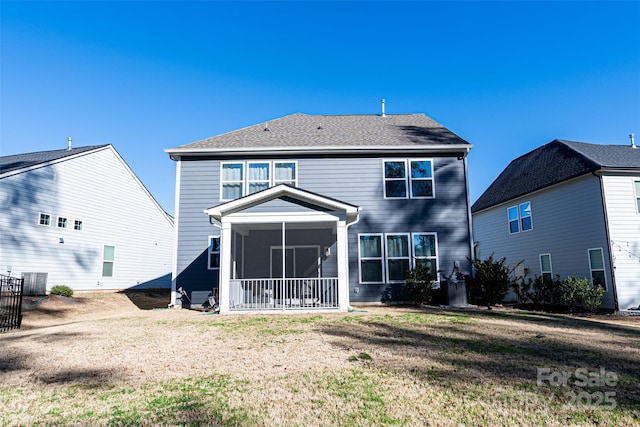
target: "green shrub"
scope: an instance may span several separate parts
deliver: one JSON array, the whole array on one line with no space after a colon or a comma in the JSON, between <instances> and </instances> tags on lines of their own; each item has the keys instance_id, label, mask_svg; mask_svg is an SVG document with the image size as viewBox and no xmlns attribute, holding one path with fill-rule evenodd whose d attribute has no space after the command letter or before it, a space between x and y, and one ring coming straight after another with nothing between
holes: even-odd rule
<instances>
[{"instance_id":1,"label":"green shrub","mask_svg":"<svg viewBox=\"0 0 640 427\"><path fill-rule=\"evenodd\" d=\"M482 305L486 305L489 309L503 300L509 290L511 283L510 275L511 271L505 266L506 258L499 260L494 260L493 253L490 257L483 261L477 259L471 260L474 271L473 277L469 277L467 281L472 298L478 303Z\"/></svg>"},{"instance_id":2,"label":"green shrub","mask_svg":"<svg viewBox=\"0 0 640 427\"><path fill-rule=\"evenodd\" d=\"M54 295L58 295L66 297L71 297L73 294L73 290L69 287L65 285L57 285L53 287L52 287L50 291L50 294Z\"/></svg>"},{"instance_id":3,"label":"green shrub","mask_svg":"<svg viewBox=\"0 0 640 427\"><path fill-rule=\"evenodd\" d=\"M585 278L579 278L571 276L562 281L561 286L561 300L562 304L567 306L571 309L585 309L589 311L594 311L598 308L602 301L602 297L604 294L604 289L599 285L592 285L591 281Z\"/></svg>"},{"instance_id":4,"label":"green shrub","mask_svg":"<svg viewBox=\"0 0 640 427\"><path fill-rule=\"evenodd\" d=\"M410 301L411 301L418 305L427 304L431 302L433 289L432 281L433 277L428 266L419 264L413 269L409 270L406 274L405 290Z\"/></svg>"}]
</instances>

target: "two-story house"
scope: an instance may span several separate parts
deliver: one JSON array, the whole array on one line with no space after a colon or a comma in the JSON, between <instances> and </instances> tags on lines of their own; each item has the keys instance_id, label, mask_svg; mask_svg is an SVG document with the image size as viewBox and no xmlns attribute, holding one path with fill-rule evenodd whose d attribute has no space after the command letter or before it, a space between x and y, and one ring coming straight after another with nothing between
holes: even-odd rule
<instances>
[{"instance_id":1,"label":"two-story house","mask_svg":"<svg viewBox=\"0 0 640 427\"><path fill-rule=\"evenodd\" d=\"M72 148L70 140L68 149L62 149L18 154L0 157L0 266L2 274L40 281L25 287L39 293L57 285L66 285L75 290L89 291L137 288L169 288L171 284L171 266L174 232L173 218L164 211L112 145L100 145Z\"/></svg>"},{"instance_id":2,"label":"two-story house","mask_svg":"<svg viewBox=\"0 0 640 427\"><path fill-rule=\"evenodd\" d=\"M493 254L498 258L506 257L508 265L513 266L522 261L523 272L530 278L537 276L546 278L574 276L587 278L603 286L605 290L602 307L617 310L636 308L640 305L640 150L634 145L602 145L560 140L555 140L512 161L472 206L474 238L477 254L481 259Z\"/></svg>"},{"instance_id":3,"label":"two-story house","mask_svg":"<svg viewBox=\"0 0 640 427\"><path fill-rule=\"evenodd\" d=\"M424 114L385 115L378 115L310 115L297 113L166 150L177 165L176 205L176 247L173 271L173 304L181 291L195 301L196 296L217 288L221 313L236 311L305 309L347 310L351 302L378 302L404 299L403 288L406 272L420 263L428 265L435 281L440 277L439 269L450 275L454 268L468 272L471 252L470 217L467 177L467 157L471 145Z\"/></svg>"}]
</instances>

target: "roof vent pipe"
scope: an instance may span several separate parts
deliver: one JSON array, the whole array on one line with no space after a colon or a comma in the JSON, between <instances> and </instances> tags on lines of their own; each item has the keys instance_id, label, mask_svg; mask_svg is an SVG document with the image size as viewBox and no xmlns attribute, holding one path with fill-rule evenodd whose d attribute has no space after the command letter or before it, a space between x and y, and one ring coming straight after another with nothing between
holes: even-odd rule
<instances>
[{"instance_id":1,"label":"roof vent pipe","mask_svg":"<svg viewBox=\"0 0 640 427\"><path fill-rule=\"evenodd\" d=\"M68 148L66 149L71 150L72 148L72 137L68 137Z\"/></svg>"},{"instance_id":2,"label":"roof vent pipe","mask_svg":"<svg viewBox=\"0 0 640 427\"><path fill-rule=\"evenodd\" d=\"M381 102L381 117L386 117L385 112L385 99L382 99Z\"/></svg>"},{"instance_id":3,"label":"roof vent pipe","mask_svg":"<svg viewBox=\"0 0 640 427\"><path fill-rule=\"evenodd\" d=\"M629 137L631 141L631 147L633 148L637 148L637 146L635 144L635 138L633 133L632 132L629 136Z\"/></svg>"}]
</instances>

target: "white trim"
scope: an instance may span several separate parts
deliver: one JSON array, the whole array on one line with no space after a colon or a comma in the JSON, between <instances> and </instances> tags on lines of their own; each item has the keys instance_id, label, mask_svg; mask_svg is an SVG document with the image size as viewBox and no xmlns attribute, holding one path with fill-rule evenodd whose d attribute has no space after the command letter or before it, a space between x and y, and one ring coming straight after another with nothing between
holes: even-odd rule
<instances>
[{"instance_id":1,"label":"white trim","mask_svg":"<svg viewBox=\"0 0 640 427\"><path fill-rule=\"evenodd\" d=\"M386 279L385 264L385 238L383 233L360 233L357 235L358 241L357 249L358 261L358 284L384 284ZM360 236L380 236L380 257L361 257L360 242ZM381 266L381 281L362 281L361 260L380 260Z\"/></svg>"},{"instance_id":2,"label":"white trim","mask_svg":"<svg viewBox=\"0 0 640 427\"><path fill-rule=\"evenodd\" d=\"M68 217L61 216L57 216L56 227L56 228L67 229L68 227ZM61 227L61 220L63 220L62 223L63 224Z\"/></svg>"},{"instance_id":3,"label":"white trim","mask_svg":"<svg viewBox=\"0 0 640 427\"><path fill-rule=\"evenodd\" d=\"M239 198L243 197L246 193L245 187L246 187L245 181L246 171L246 165L244 161L221 161L220 164L220 178L219 199L222 201L236 200L237 198L224 198L224 184L241 184L241 193ZM223 179L224 169L225 165L241 165L241 180L234 180L226 181Z\"/></svg>"},{"instance_id":4,"label":"white trim","mask_svg":"<svg viewBox=\"0 0 640 427\"><path fill-rule=\"evenodd\" d=\"M255 183L266 183L268 188L280 185L285 182L276 183L276 163L289 164L294 165L294 175L293 184L288 184L289 180L285 180L288 185L298 186L298 164L297 160L270 160L232 161L220 161L220 174L219 201L226 202L236 200L265 190L250 192L250 184ZM250 180L250 167L257 164L266 164L268 167L268 180ZM241 174L242 178L239 180L223 181L223 173L225 165L239 165L242 167ZM241 185L241 196L233 198L224 198L224 183Z\"/></svg>"},{"instance_id":5,"label":"white trim","mask_svg":"<svg viewBox=\"0 0 640 427\"><path fill-rule=\"evenodd\" d=\"M386 158L382 159L383 198L391 200L397 199L401 200L406 199L435 199L435 181L434 162L432 158L412 158ZM425 178L412 178L411 173L411 166L412 162L423 162L425 161L430 163L430 173L431 177ZM386 196L386 185L387 181L404 181L405 185L405 196L395 197ZM404 179L400 178L387 178L385 174L387 162L404 163ZM412 183L414 182L425 181L430 181L432 196L414 196Z\"/></svg>"},{"instance_id":6,"label":"white trim","mask_svg":"<svg viewBox=\"0 0 640 427\"><path fill-rule=\"evenodd\" d=\"M382 159L382 179L383 183L382 187L383 193L383 199L388 199L392 200L396 199L401 200L409 198L409 193L410 193L408 181L407 158L388 158L386 159ZM395 196L391 197L386 195L386 185L387 181L398 181L396 182L404 181L405 189L405 196ZM404 167L404 179L400 178L386 178L386 163L393 163L403 163Z\"/></svg>"},{"instance_id":7,"label":"white trim","mask_svg":"<svg viewBox=\"0 0 640 427\"><path fill-rule=\"evenodd\" d=\"M103 255L101 265L101 278L111 278L115 277L115 273L116 253L116 246L114 245L103 244L102 249ZM113 249L113 260L105 260L105 248L107 247L112 247ZM104 263L109 261L112 265L111 271L111 275L109 276L105 276L104 273Z\"/></svg>"},{"instance_id":8,"label":"white trim","mask_svg":"<svg viewBox=\"0 0 640 427\"><path fill-rule=\"evenodd\" d=\"M82 220L74 219L74 228L73 226L74 231L82 231L83 229L84 224ZM76 227L79 225L79 228Z\"/></svg>"},{"instance_id":9,"label":"white trim","mask_svg":"<svg viewBox=\"0 0 640 427\"><path fill-rule=\"evenodd\" d=\"M515 205L507 207L507 220L508 230L510 235L531 231L533 230L533 223L531 202L532 201L528 200L523 202L518 203ZM510 225L514 220L509 219L509 210L516 208L518 231L512 232ZM529 216L522 217L520 213L521 206L529 203ZM530 218L531 228L524 230L522 226L522 218Z\"/></svg>"},{"instance_id":10,"label":"white trim","mask_svg":"<svg viewBox=\"0 0 640 427\"><path fill-rule=\"evenodd\" d=\"M411 261L411 268L416 268L416 260L421 259L427 259L425 260L435 259L435 270L433 273L434 281L439 281L439 257L438 236L437 232L412 232L411 235L411 243L410 241L412 258ZM418 257L415 253L415 247L413 239L414 235L425 235L434 237L434 244L435 256L422 256Z\"/></svg>"},{"instance_id":11,"label":"white trim","mask_svg":"<svg viewBox=\"0 0 640 427\"><path fill-rule=\"evenodd\" d=\"M176 162L176 180L174 192L174 213L175 217L173 241L172 243L173 247L172 261L171 296L170 306L175 306L177 301L177 291L178 247L179 215L180 210L181 178L181 174L182 164L180 158Z\"/></svg>"},{"instance_id":12,"label":"white trim","mask_svg":"<svg viewBox=\"0 0 640 427\"><path fill-rule=\"evenodd\" d=\"M640 180L636 178L632 180L633 189L635 197L636 211L637 214L640 214Z\"/></svg>"},{"instance_id":13,"label":"white trim","mask_svg":"<svg viewBox=\"0 0 640 427\"><path fill-rule=\"evenodd\" d=\"M408 158L407 166L408 168L408 187L411 199L435 199L436 197L434 163L433 159L429 158ZM416 162L428 161L430 165L431 170L430 171L431 177L427 178L415 178L415 179L411 177L411 163L415 161ZM431 181L431 188L432 196L414 196L412 182L415 181Z\"/></svg>"}]
</instances>

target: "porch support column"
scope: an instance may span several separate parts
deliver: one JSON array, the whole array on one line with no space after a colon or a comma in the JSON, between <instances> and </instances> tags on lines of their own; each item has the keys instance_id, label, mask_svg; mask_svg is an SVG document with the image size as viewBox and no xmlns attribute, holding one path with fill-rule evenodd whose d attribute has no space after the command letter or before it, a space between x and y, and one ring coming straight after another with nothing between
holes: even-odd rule
<instances>
[{"instance_id":1,"label":"porch support column","mask_svg":"<svg viewBox=\"0 0 640 427\"><path fill-rule=\"evenodd\" d=\"M349 306L349 288L348 265L348 252L347 248L348 238L347 239L348 233L345 221L338 221L336 233L337 245L338 289L338 295L339 309L342 311L347 311Z\"/></svg>"},{"instance_id":2,"label":"porch support column","mask_svg":"<svg viewBox=\"0 0 640 427\"><path fill-rule=\"evenodd\" d=\"M220 264L219 295L219 309L221 314L229 312L230 284L232 263L231 250L231 240L232 236L231 229L231 224L222 219L221 236L221 245Z\"/></svg>"}]
</instances>

